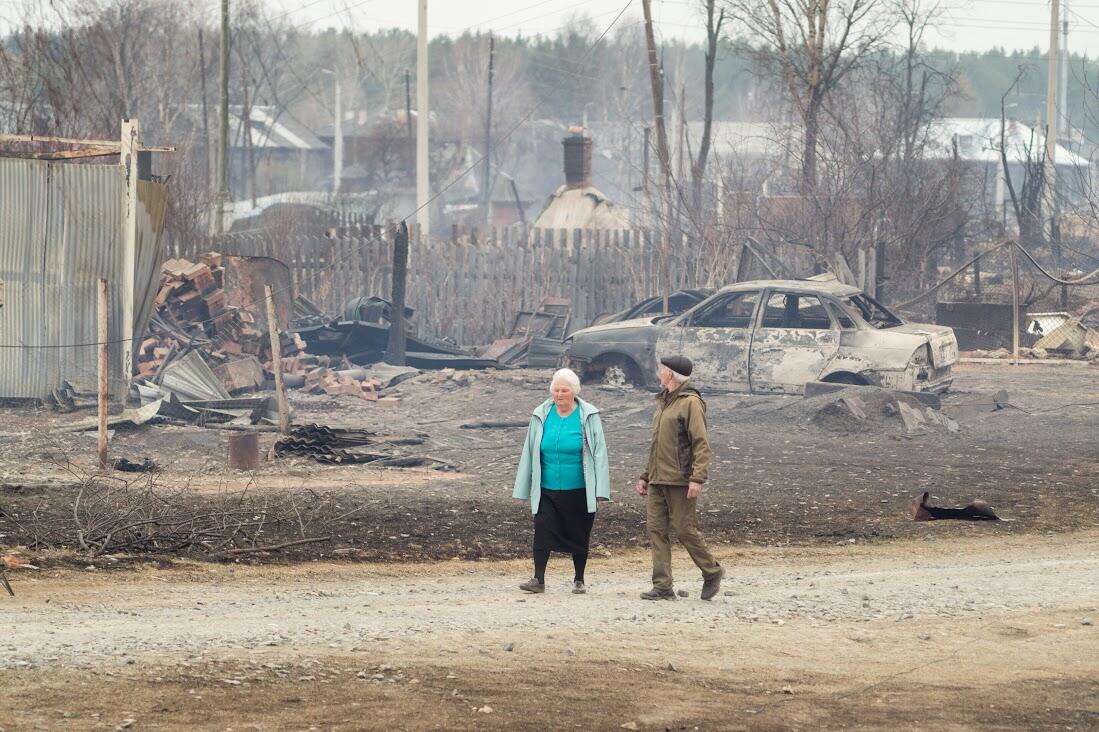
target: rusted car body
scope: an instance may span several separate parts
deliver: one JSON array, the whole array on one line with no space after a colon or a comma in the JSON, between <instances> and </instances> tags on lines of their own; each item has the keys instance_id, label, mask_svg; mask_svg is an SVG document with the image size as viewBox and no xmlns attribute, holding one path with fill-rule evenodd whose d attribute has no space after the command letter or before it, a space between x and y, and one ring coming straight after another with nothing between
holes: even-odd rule
<instances>
[{"instance_id":1,"label":"rusted car body","mask_svg":"<svg viewBox=\"0 0 1099 732\"><path fill-rule=\"evenodd\" d=\"M856 288L835 282L773 280L745 282L725 287L681 315L629 320L576 331L566 342L565 361L587 381L596 381L610 374L620 374L629 382L654 387L659 356L677 353L690 357L694 364L693 380L707 388L740 392L801 394L809 381L878 385L896 389L942 392L949 388L958 352L956 337L949 327L906 322Z\"/></svg>"}]
</instances>

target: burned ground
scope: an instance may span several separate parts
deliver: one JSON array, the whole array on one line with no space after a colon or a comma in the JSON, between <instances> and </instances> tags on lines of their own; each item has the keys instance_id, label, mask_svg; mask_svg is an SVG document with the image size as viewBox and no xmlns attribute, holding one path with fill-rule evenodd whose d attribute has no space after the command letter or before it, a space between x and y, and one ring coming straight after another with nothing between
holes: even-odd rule
<instances>
[{"instance_id":1,"label":"burned ground","mask_svg":"<svg viewBox=\"0 0 1099 732\"><path fill-rule=\"evenodd\" d=\"M297 419L366 428L395 437L424 436L424 443L398 448L455 465L460 472L323 465L304 458L279 459L250 474L228 470L224 429L153 425L114 435L112 455L160 464L155 476L113 473L104 484L117 489L123 479L193 502L196 512L233 501L293 496L301 524L269 530L261 544L331 533L331 541L194 562L177 555L97 556L65 549L23 553L40 568L8 570L17 596L1 597L8 626L0 645L5 730L222 729L883 729L1087 729L1099 723L1096 689L1098 463L1094 446L1099 396L1094 367L962 368L942 411L951 418L907 430L889 396L862 391L803 398L709 395L715 466L701 506L705 531L729 575L714 602L698 602L699 578L681 550L674 553L677 586L690 596L673 603L643 603L637 596L649 580L643 507L630 488L647 448L651 393L590 387L583 395L604 409L616 501L600 507L586 597L568 593L569 561L552 559L544 595L525 596L515 586L529 574L530 508L509 496L523 423L545 393L549 372L506 372L444 378L432 373L400 385L400 404L368 403L358 397L294 396ZM4 414L0 532L6 544L30 541L34 515L70 516L76 485L93 473L94 438L45 430L75 416L11 410ZM939 506L985 499L1006 520L1001 522L913 522L910 501L927 489ZM521 426L464 430L460 424L488 421ZM262 432L261 450L269 452L276 436Z\"/></svg>"},{"instance_id":2,"label":"burned ground","mask_svg":"<svg viewBox=\"0 0 1099 732\"><path fill-rule=\"evenodd\" d=\"M838 395L821 395L810 399L716 394L707 396L714 453L713 476L701 504L704 530L714 543L770 545L878 540L936 535L982 535L1065 530L1094 526L1099 518L1099 471L1093 437L1099 427L1099 387L1092 367L980 367L960 368L955 389L944 400L943 413L958 421L957 433L934 424L916 434L907 434L899 418L872 412L866 419L827 419ZM393 437L423 436L425 444L400 448L406 453L428 455L456 466L459 473L323 465L304 458L280 459L251 474L225 467L225 430L153 425L115 435L113 453L136 461L151 457L162 469L151 481L171 490L189 492L196 506L242 492L299 490L311 516L308 532L295 525L268 528L267 544L327 534L334 539L248 560L335 557L372 561L525 557L530 541L529 508L509 495L523 427L466 430L459 425L482 421L522 424L544 395L549 372L514 371L445 378L429 373L399 386L401 404L382 406L351 397L295 395L296 421L363 427ZM87 436L46 432L46 427L74 420L71 415L11 410L5 413L1 531L7 544L33 543L33 516L67 515L80 480L93 473L94 440ZM596 552L646 544L643 505L631 489L647 449L651 394L639 390L593 387L583 394L602 409L610 449L615 501L601 508L593 538ZM911 521L910 501L926 489L942 505L961 505L980 497L1007 521L988 525L940 524L931 527ZM997 410L993 394L1006 388L1011 406ZM275 436L264 432L260 448L269 451Z\"/></svg>"}]
</instances>

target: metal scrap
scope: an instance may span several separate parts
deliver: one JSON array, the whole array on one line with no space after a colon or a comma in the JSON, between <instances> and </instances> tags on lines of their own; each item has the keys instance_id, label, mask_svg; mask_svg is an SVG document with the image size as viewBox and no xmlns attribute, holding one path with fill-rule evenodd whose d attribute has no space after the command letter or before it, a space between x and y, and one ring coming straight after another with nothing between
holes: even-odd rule
<instances>
[{"instance_id":1,"label":"metal scrap","mask_svg":"<svg viewBox=\"0 0 1099 732\"><path fill-rule=\"evenodd\" d=\"M175 394L182 400L203 400L228 399L232 397L197 351L192 351L179 358L164 369L160 386L163 392Z\"/></svg>"},{"instance_id":2,"label":"metal scrap","mask_svg":"<svg viewBox=\"0 0 1099 732\"><path fill-rule=\"evenodd\" d=\"M920 521L927 521L949 519L954 519L980 521L1001 521L999 517L985 501L976 500L960 508L930 506L928 502L930 498L930 492L924 492L920 497L914 500L912 506L913 520Z\"/></svg>"},{"instance_id":3,"label":"metal scrap","mask_svg":"<svg viewBox=\"0 0 1099 732\"><path fill-rule=\"evenodd\" d=\"M519 311L516 315L508 338L497 340L480 354L483 359L494 360L499 364L507 366L550 367L556 366L565 350L564 340L568 334L572 320L570 300L561 298L544 298L536 311ZM455 364L450 364L457 368L471 368Z\"/></svg>"},{"instance_id":4,"label":"metal scrap","mask_svg":"<svg viewBox=\"0 0 1099 732\"><path fill-rule=\"evenodd\" d=\"M132 427L140 426L160 418L159 413L163 400L155 400L136 409L126 409L119 415L108 419L107 424L108 428L116 428L121 426ZM94 415L77 422L57 428L61 432L80 432L98 429L98 416Z\"/></svg>"},{"instance_id":5,"label":"metal scrap","mask_svg":"<svg viewBox=\"0 0 1099 732\"><path fill-rule=\"evenodd\" d=\"M453 469L451 465L430 456L397 454L392 449L398 444L419 444L423 441L418 438L410 440L387 440L368 430L332 427L318 424L295 425L289 435L280 439L274 444L275 457L307 457L320 462L334 464L372 464L378 467L412 467L431 464L440 469Z\"/></svg>"}]
</instances>

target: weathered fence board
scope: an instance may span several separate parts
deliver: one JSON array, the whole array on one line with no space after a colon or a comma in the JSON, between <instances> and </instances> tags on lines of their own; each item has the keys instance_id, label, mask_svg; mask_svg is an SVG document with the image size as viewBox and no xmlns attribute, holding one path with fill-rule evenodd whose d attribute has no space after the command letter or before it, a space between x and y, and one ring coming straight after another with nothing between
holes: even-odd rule
<instances>
[{"instance_id":1,"label":"weathered fence board","mask_svg":"<svg viewBox=\"0 0 1099 732\"><path fill-rule=\"evenodd\" d=\"M497 231L454 227L447 238L422 240L416 227L412 229L407 303L417 311L416 320L422 329L467 345L485 344L506 335L518 310L534 308L547 297L563 297L572 299L574 327L581 327L600 314L619 311L639 299L659 293L663 283L660 233L648 231L531 230L524 240L519 228ZM347 300L364 295L391 296L392 236L381 226L364 223L328 231L326 236L293 236L276 239L253 234L235 234L196 243L193 251L181 251L177 254L194 260L202 252L213 249L229 254L273 257L288 264L295 292L331 314L342 317ZM688 280L691 267L672 266L672 288L695 285Z\"/></svg>"}]
</instances>

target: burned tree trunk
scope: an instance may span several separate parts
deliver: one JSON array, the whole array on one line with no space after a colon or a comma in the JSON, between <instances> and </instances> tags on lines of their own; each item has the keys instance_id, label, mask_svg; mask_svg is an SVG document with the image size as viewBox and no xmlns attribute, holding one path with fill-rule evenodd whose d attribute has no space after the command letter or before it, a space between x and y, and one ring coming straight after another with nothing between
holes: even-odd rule
<instances>
[{"instance_id":1,"label":"burned tree trunk","mask_svg":"<svg viewBox=\"0 0 1099 732\"><path fill-rule=\"evenodd\" d=\"M405 311L407 268L409 250L408 245L409 234L406 222L402 221L398 224L393 241L392 298L392 311L385 362L394 365L405 365L406 357L406 342Z\"/></svg>"}]
</instances>

